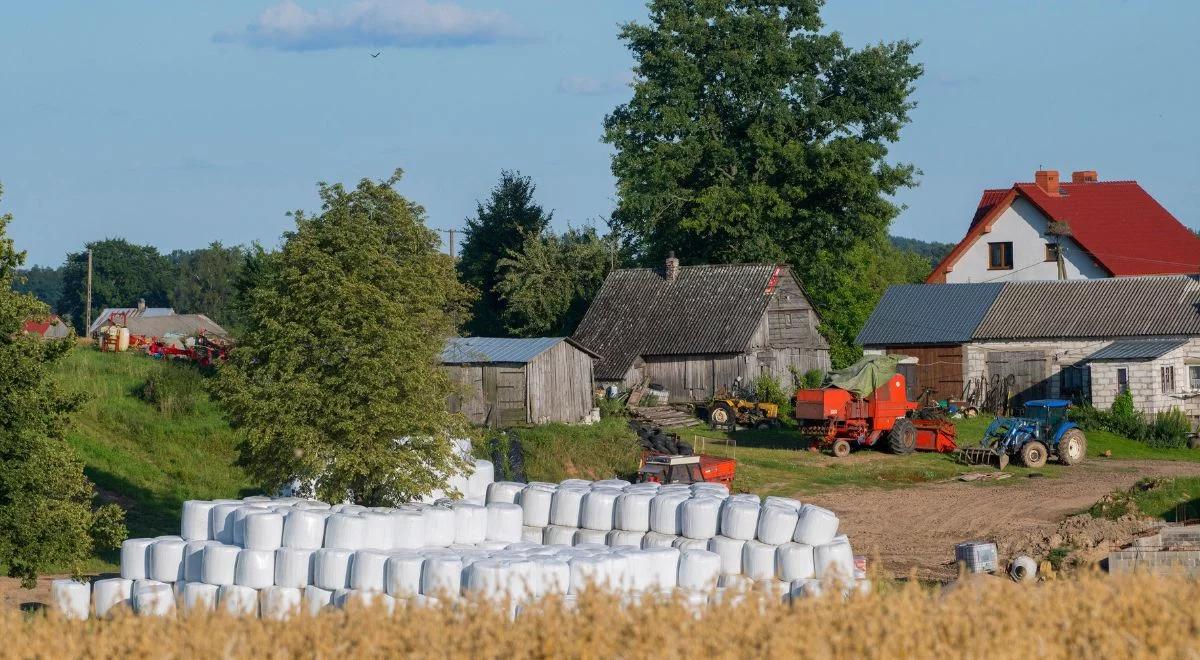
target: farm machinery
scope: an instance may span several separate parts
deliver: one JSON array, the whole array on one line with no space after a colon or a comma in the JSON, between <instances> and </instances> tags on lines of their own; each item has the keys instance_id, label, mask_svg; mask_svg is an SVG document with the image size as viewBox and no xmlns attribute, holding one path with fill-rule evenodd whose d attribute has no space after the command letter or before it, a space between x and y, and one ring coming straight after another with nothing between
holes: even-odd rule
<instances>
[{"instance_id":1,"label":"farm machinery","mask_svg":"<svg viewBox=\"0 0 1200 660\"><path fill-rule=\"evenodd\" d=\"M664 432L661 428L634 420L630 422L630 426L638 436L643 450L637 476L638 482L655 482L664 484L714 482L731 485L735 476L737 463L735 459L695 453L692 445L680 439L677 434Z\"/></svg>"},{"instance_id":2,"label":"farm machinery","mask_svg":"<svg viewBox=\"0 0 1200 660\"><path fill-rule=\"evenodd\" d=\"M779 418L779 406L773 403L757 401L757 396L744 393L741 383L742 377L738 376L732 393L724 390L718 393L707 404L708 417L711 429L723 428L733 431L738 426L761 429L776 428L780 425Z\"/></svg>"},{"instance_id":3,"label":"farm machinery","mask_svg":"<svg viewBox=\"0 0 1200 660\"><path fill-rule=\"evenodd\" d=\"M871 356L840 372L834 372L823 388L798 389L794 396L794 414L802 432L813 439L810 449L829 450L836 457L846 457L854 447L873 447L882 444L895 454L906 454L918 451L952 452L957 448L955 426L942 416L918 414L920 404L908 400L906 380L902 374L896 373L896 366L903 356Z\"/></svg>"},{"instance_id":4,"label":"farm machinery","mask_svg":"<svg viewBox=\"0 0 1200 660\"><path fill-rule=\"evenodd\" d=\"M1084 432L1067 418L1070 402L1062 399L1042 399L1026 401L1022 417L998 417L989 425L979 446L960 449L959 458L966 463L976 465L989 464L1003 470L1014 456L1026 467L1037 468L1044 466L1051 455L1056 456L1063 465L1074 465L1083 461L1086 455L1087 441Z\"/></svg>"}]
</instances>

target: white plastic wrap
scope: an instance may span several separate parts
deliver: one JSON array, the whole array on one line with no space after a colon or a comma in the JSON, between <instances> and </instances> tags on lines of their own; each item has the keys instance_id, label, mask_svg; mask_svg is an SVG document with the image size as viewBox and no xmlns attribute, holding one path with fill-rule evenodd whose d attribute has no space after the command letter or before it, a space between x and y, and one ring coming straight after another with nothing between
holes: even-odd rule
<instances>
[{"instance_id":1,"label":"white plastic wrap","mask_svg":"<svg viewBox=\"0 0 1200 660\"><path fill-rule=\"evenodd\" d=\"M142 538L126 539L122 544L120 556L120 574L123 579L138 580L148 578L150 566L150 549L156 539Z\"/></svg>"},{"instance_id":2,"label":"white plastic wrap","mask_svg":"<svg viewBox=\"0 0 1200 660\"><path fill-rule=\"evenodd\" d=\"M205 547L202 553L202 581L210 585L222 586L234 584L238 556L242 549L236 546L220 544L213 544Z\"/></svg>"},{"instance_id":3,"label":"white plastic wrap","mask_svg":"<svg viewBox=\"0 0 1200 660\"><path fill-rule=\"evenodd\" d=\"M391 547L395 549L415 549L423 547L426 539L425 528L425 515L420 511L398 511L392 514L393 536Z\"/></svg>"},{"instance_id":4,"label":"white plastic wrap","mask_svg":"<svg viewBox=\"0 0 1200 660\"><path fill-rule=\"evenodd\" d=\"M183 553L183 580L190 582L201 582L203 578L203 549L209 545L218 544L218 542L210 540L196 540L186 542Z\"/></svg>"},{"instance_id":5,"label":"white plastic wrap","mask_svg":"<svg viewBox=\"0 0 1200 660\"><path fill-rule=\"evenodd\" d=\"M760 580L775 579L775 555L777 546L766 544L756 540L748 540L743 547L742 573L753 580Z\"/></svg>"},{"instance_id":6,"label":"white plastic wrap","mask_svg":"<svg viewBox=\"0 0 1200 660\"><path fill-rule=\"evenodd\" d=\"M589 492L582 501L580 523L581 528L591 529L606 532L613 529L616 499L622 495L621 491L611 488L596 488Z\"/></svg>"},{"instance_id":7,"label":"white plastic wrap","mask_svg":"<svg viewBox=\"0 0 1200 660\"><path fill-rule=\"evenodd\" d=\"M776 554L776 577L781 580L789 582L816 577L815 572L815 561L814 548L808 545L796 543L788 543L778 547Z\"/></svg>"},{"instance_id":8,"label":"white plastic wrap","mask_svg":"<svg viewBox=\"0 0 1200 660\"><path fill-rule=\"evenodd\" d=\"M609 580L608 569L609 565L606 559L602 556L580 555L568 560L570 571L570 593L579 593L587 588L600 587L608 584Z\"/></svg>"},{"instance_id":9,"label":"white plastic wrap","mask_svg":"<svg viewBox=\"0 0 1200 660\"><path fill-rule=\"evenodd\" d=\"M384 551L391 550L394 539L394 519L391 514L375 511L369 511L359 514L364 521L362 549L382 550Z\"/></svg>"},{"instance_id":10,"label":"white plastic wrap","mask_svg":"<svg viewBox=\"0 0 1200 660\"><path fill-rule=\"evenodd\" d=\"M676 588L679 562L681 554L678 549L666 547L645 548L642 553L649 575L649 588L659 591L666 591Z\"/></svg>"},{"instance_id":11,"label":"white plastic wrap","mask_svg":"<svg viewBox=\"0 0 1200 660\"><path fill-rule=\"evenodd\" d=\"M614 521L616 529L634 532L650 532L650 508L654 495L653 491L642 491L628 491L621 494L615 502L615 510Z\"/></svg>"},{"instance_id":12,"label":"white plastic wrap","mask_svg":"<svg viewBox=\"0 0 1200 660\"><path fill-rule=\"evenodd\" d=\"M91 589L89 584L69 579L56 579L51 582L51 600L55 610L65 618L71 620L86 620L89 616L91 593Z\"/></svg>"},{"instance_id":13,"label":"white plastic wrap","mask_svg":"<svg viewBox=\"0 0 1200 660\"><path fill-rule=\"evenodd\" d=\"M385 590L386 583L385 579L386 567L390 555L386 552L371 550L360 550L355 553L352 563L350 586L354 590L381 592Z\"/></svg>"},{"instance_id":14,"label":"white plastic wrap","mask_svg":"<svg viewBox=\"0 0 1200 660\"><path fill-rule=\"evenodd\" d=\"M183 611L187 614L215 611L219 593L220 587L200 582L189 582L184 585L180 599Z\"/></svg>"},{"instance_id":15,"label":"white plastic wrap","mask_svg":"<svg viewBox=\"0 0 1200 660\"><path fill-rule=\"evenodd\" d=\"M486 485L486 504L501 503L515 504L518 503L518 497L522 491L526 488L526 484L508 481L497 481Z\"/></svg>"},{"instance_id":16,"label":"white plastic wrap","mask_svg":"<svg viewBox=\"0 0 1200 660\"><path fill-rule=\"evenodd\" d=\"M552 557L536 557L531 559L536 575L536 591L537 595L550 594L564 594L570 591L570 568L569 561L565 559Z\"/></svg>"},{"instance_id":17,"label":"white plastic wrap","mask_svg":"<svg viewBox=\"0 0 1200 660\"><path fill-rule=\"evenodd\" d=\"M530 486L522 490L516 502L523 508L523 524L527 526L544 527L550 525L551 506L555 491L540 487Z\"/></svg>"},{"instance_id":18,"label":"white plastic wrap","mask_svg":"<svg viewBox=\"0 0 1200 660\"><path fill-rule=\"evenodd\" d=\"M712 482L703 482L691 484L691 490L694 495L711 495L723 499L729 497L729 487L722 483Z\"/></svg>"},{"instance_id":19,"label":"white plastic wrap","mask_svg":"<svg viewBox=\"0 0 1200 660\"><path fill-rule=\"evenodd\" d=\"M279 548L275 554L275 571L274 584L281 587L301 589L307 586L311 583L313 571L313 557L316 551L311 549L291 548Z\"/></svg>"},{"instance_id":20,"label":"white plastic wrap","mask_svg":"<svg viewBox=\"0 0 1200 660\"><path fill-rule=\"evenodd\" d=\"M319 588L331 591L349 586L350 569L353 555L355 551L346 549L339 549L325 548L314 552L313 559L313 584Z\"/></svg>"},{"instance_id":21,"label":"white plastic wrap","mask_svg":"<svg viewBox=\"0 0 1200 660\"><path fill-rule=\"evenodd\" d=\"M244 530L244 547L248 549L273 551L281 547L284 524L284 517L280 513L272 512L256 512L246 516L243 522Z\"/></svg>"},{"instance_id":22,"label":"white plastic wrap","mask_svg":"<svg viewBox=\"0 0 1200 660\"><path fill-rule=\"evenodd\" d=\"M274 584L275 569L274 571L275 550L265 550L243 549L237 556L234 584L257 590Z\"/></svg>"},{"instance_id":23,"label":"white plastic wrap","mask_svg":"<svg viewBox=\"0 0 1200 660\"><path fill-rule=\"evenodd\" d=\"M199 500L190 500L183 503L181 522L181 536L186 540L209 540L211 536L211 528L210 515L211 511L217 504L216 502Z\"/></svg>"},{"instance_id":24,"label":"white plastic wrap","mask_svg":"<svg viewBox=\"0 0 1200 660\"><path fill-rule=\"evenodd\" d=\"M455 515L455 544L464 545L475 545L483 542L487 535L487 510L484 506L462 501L457 501L452 504L452 509Z\"/></svg>"},{"instance_id":25,"label":"white plastic wrap","mask_svg":"<svg viewBox=\"0 0 1200 660\"><path fill-rule=\"evenodd\" d=\"M672 534L663 534L651 531L645 534L643 538L642 545L642 549L657 548L674 548L674 543L679 537Z\"/></svg>"},{"instance_id":26,"label":"white plastic wrap","mask_svg":"<svg viewBox=\"0 0 1200 660\"><path fill-rule=\"evenodd\" d=\"M789 507L776 504L763 505L760 513L756 536L759 541L773 545L780 545L792 540L797 522L797 511Z\"/></svg>"},{"instance_id":27,"label":"white plastic wrap","mask_svg":"<svg viewBox=\"0 0 1200 660\"><path fill-rule=\"evenodd\" d=\"M141 616L172 616L175 612L175 598L171 585L155 582L142 585L133 591L132 598L134 611Z\"/></svg>"},{"instance_id":28,"label":"white plastic wrap","mask_svg":"<svg viewBox=\"0 0 1200 660\"><path fill-rule=\"evenodd\" d=\"M810 504L804 506L800 511L793 538L796 542L814 546L818 546L832 542L837 534L839 523L838 517L832 511Z\"/></svg>"},{"instance_id":29,"label":"white plastic wrap","mask_svg":"<svg viewBox=\"0 0 1200 660\"><path fill-rule=\"evenodd\" d=\"M690 549L699 550L708 550L708 539L693 539L686 537L677 537L672 545L681 551Z\"/></svg>"},{"instance_id":30,"label":"white plastic wrap","mask_svg":"<svg viewBox=\"0 0 1200 660\"><path fill-rule=\"evenodd\" d=\"M618 479L605 479L596 481L592 485L593 488L609 488L619 490L621 490L632 485L629 481Z\"/></svg>"},{"instance_id":31,"label":"white plastic wrap","mask_svg":"<svg viewBox=\"0 0 1200 660\"><path fill-rule=\"evenodd\" d=\"M848 582L853 579L854 571L854 561L853 552L850 544L843 540L834 540L833 542L817 546L814 551L816 579L839 579Z\"/></svg>"},{"instance_id":32,"label":"white plastic wrap","mask_svg":"<svg viewBox=\"0 0 1200 660\"><path fill-rule=\"evenodd\" d=\"M304 610L308 615L313 616L319 615L322 609L332 604L333 590L322 589L314 585L308 585L303 592L303 606Z\"/></svg>"},{"instance_id":33,"label":"white plastic wrap","mask_svg":"<svg viewBox=\"0 0 1200 660\"><path fill-rule=\"evenodd\" d=\"M570 546L574 544L574 538L578 528L574 527L556 526L549 526L544 529L543 536L543 542L545 545L566 546Z\"/></svg>"},{"instance_id":34,"label":"white plastic wrap","mask_svg":"<svg viewBox=\"0 0 1200 660\"><path fill-rule=\"evenodd\" d=\"M102 618L115 608L132 608L131 600L133 581L122 578L112 578L97 581L93 583L92 588L93 604L96 618Z\"/></svg>"},{"instance_id":35,"label":"white plastic wrap","mask_svg":"<svg viewBox=\"0 0 1200 660\"><path fill-rule=\"evenodd\" d=\"M524 588L513 569L511 564L507 561L495 559L484 559L472 563L466 572L467 576L464 591L469 594L474 594L489 600L497 602L509 598L517 601L524 595Z\"/></svg>"},{"instance_id":36,"label":"white plastic wrap","mask_svg":"<svg viewBox=\"0 0 1200 660\"><path fill-rule=\"evenodd\" d=\"M754 586L754 581L747 577L740 574L722 574L718 581L718 589L725 589L727 594L731 591L748 591Z\"/></svg>"},{"instance_id":37,"label":"white plastic wrap","mask_svg":"<svg viewBox=\"0 0 1200 660\"><path fill-rule=\"evenodd\" d=\"M422 595L437 597L456 597L461 592L461 581L463 569L463 563L460 558L449 556L435 556L426 558L422 566L421 591Z\"/></svg>"},{"instance_id":38,"label":"white plastic wrap","mask_svg":"<svg viewBox=\"0 0 1200 660\"><path fill-rule=\"evenodd\" d=\"M794 580L789 586L789 598L792 600L808 597L819 597L823 591L821 581L817 579L810 579Z\"/></svg>"},{"instance_id":39,"label":"white plastic wrap","mask_svg":"<svg viewBox=\"0 0 1200 660\"><path fill-rule=\"evenodd\" d=\"M592 481L575 478L571 478L561 481L559 485L561 487L576 488L590 489L593 483Z\"/></svg>"},{"instance_id":40,"label":"white plastic wrap","mask_svg":"<svg viewBox=\"0 0 1200 660\"><path fill-rule=\"evenodd\" d=\"M430 547L447 547L455 542L456 531L455 522L455 514L453 510L443 507L431 506L421 511L424 522L425 546Z\"/></svg>"},{"instance_id":41,"label":"white plastic wrap","mask_svg":"<svg viewBox=\"0 0 1200 660\"><path fill-rule=\"evenodd\" d=\"M292 510L287 515L284 521L282 539L282 546L290 548L314 550L322 547L324 539L327 514L323 511L307 510Z\"/></svg>"},{"instance_id":42,"label":"white plastic wrap","mask_svg":"<svg viewBox=\"0 0 1200 660\"><path fill-rule=\"evenodd\" d=\"M767 496L763 501L763 506L782 506L798 512L802 507L801 503L798 499L776 496Z\"/></svg>"},{"instance_id":43,"label":"white plastic wrap","mask_svg":"<svg viewBox=\"0 0 1200 660\"><path fill-rule=\"evenodd\" d=\"M218 596L218 605L225 612L231 615L253 617L258 615L258 591L250 587L238 585L227 585L220 588Z\"/></svg>"},{"instance_id":44,"label":"white plastic wrap","mask_svg":"<svg viewBox=\"0 0 1200 660\"><path fill-rule=\"evenodd\" d=\"M717 554L721 559L721 575L728 575L740 574L742 569L742 558L743 550L746 540L732 538L724 536L714 536L708 543L708 550Z\"/></svg>"},{"instance_id":45,"label":"white plastic wrap","mask_svg":"<svg viewBox=\"0 0 1200 660\"><path fill-rule=\"evenodd\" d=\"M723 504L721 514L721 534L732 539L747 540L754 539L757 531L760 508L756 497L754 503L734 496L726 500Z\"/></svg>"},{"instance_id":46,"label":"white plastic wrap","mask_svg":"<svg viewBox=\"0 0 1200 660\"><path fill-rule=\"evenodd\" d=\"M579 527L582 502L584 498L590 491L580 488L560 487L552 496L550 519L552 525L567 527Z\"/></svg>"},{"instance_id":47,"label":"white plastic wrap","mask_svg":"<svg viewBox=\"0 0 1200 660\"><path fill-rule=\"evenodd\" d=\"M681 533L679 510L681 504L691 498L688 492L661 492L652 499L650 511L650 526L652 531L662 534L677 535Z\"/></svg>"},{"instance_id":48,"label":"white plastic wrap","mask_svg":"<svg viewBox=\"0 0 1200 660\"><path fill-rule=\"evenodd\" d=\"M605 546L607 539L607 532L599 530L587 529L580 529L575 532L573 543L574 546L594 545L601 546Z\"/></svg>"},{"instance_id":49,"label":"white plastic wrap","mask_svg":"<svg viewBox=\"0 0 1200 660\"><path fill-rule=\"evenodd\" d=\"M175 582L183 579L183 564L184 552L187 542L182 540L169 539L155 541L150 548L150 565L148 578L162 582Z\"/></svg>"},{"instance_id":50,"label":"white plastic wrap","mask_svg":"<svg viewBox=\"0 0 1200 660\"><path fill-rule=\"evenodd\" d=\"M541 544L544 538L544 527L522 526L521 539L522 542Z\"/></svg>"},{"instance_id":51,"label":"white plastic wrap","mask_svg":"<svg viewBox=\"0 0 1200 660\"><path fill-rule=\"evenodd\" d=\"M327 517L325 531L325 547L355 551L364 548L366 537L366 520L359 515L344 513L337 513Z\"/></svg>"},{"instance_id":52,"label":"white plastic wrap","mask_svg":"<svg viewBox=\"0 0 1200 660\"><path fill-rule=\"evenodd\" d=\"M232 544L245 547L245 518L255 513L269 512L265 504L258 502L246 504L234 510L230 515L228 524L232 527L232 535L233 539Z\"/></svg>"},{"instance_id":53,"label":"white plastic wrap","mask_svg":"<svg viewBox=\"0 0 1200 660\"><path fill-rule=\"evenodd\" d=\"M234 530L231 518L234 511L244 505L240 502L223 501L218 503L210 510L210 527L212 538L224 544L232 544L234 540Z\"/></svg>"},{"instance_id":54,"label":"white plastic wrap","mask_svg":"<svg viewBox=\"0 0 1200 660\"><path fill-rule=\"evenodd\" d=\"M679 508L681 534L691 539L709 540L719 532L719 523L722 500L718 498L701 496L692 498L682 503Z\"/></svg>"},{"instance_id":55,"label":"white plastic wrap","mask_svg":"<svg viewBox=\"0 0 1200 660\"><path fill-rule=\"evenodd\" d=\"M640 548L646 533L638 531L612 530L606 534L606 545L613 547L625 547Z\"/></svg>"},{"instance_id":56,"label":"white plastic wrap","mask_svg":"<svg viewBox=\"0 0 1200 660\"><path fill-rule=\"evenodd\" d=\"M512 503L497 502L486 505L487 517L486 540L508 543L519 543L522 539L522 525L524 516L521 506Z\"/></svg>"},{"instance_id":57,"label":"white plastic wrap","mask_svg":"<svg viewBox=\"0 0 1200 660\"><path fill-rule=\"evenodd\" d=\"M388 558L385 569L385 584L387 593L398 598L410 598L420 593L422 569L425 559L420 554L407 552L394 553Z\"/></svg>"},{"instance_id":58,"label":"white plastic wrap","mask_svg":"<svg viewBox=\"0 0 1200 660\"><path fill-rule=\"evenodd\" d=\"M678 586L682 589L694 591L710 591L716 587L721 570L721 559L717 554L706 550L694 550L690 549L681 551L679 560L678 579Z\"/></svg>"},{"instance_id":59,"label":"white plastic wrap","mask_svg":"<svg viewBox=\"0 0 1200 660\"><path fill-rule=\"evenodd\" d=\"M481 459L476 459L474 465L474 471L469 475L468 480L467 490L464 494L469 498L483 500L486 496L488 485L494 482L494 465L489 461Z\"/></svg>"},{"instance_id":60,"label":"white plastic wrap","mask_svg":"<svg viewBox=\"0 0 1200 660\"><path fill-rule=\"evenodd\" d=\"M265 619L279 621L289 620L300 613L303 597L302 589L277 586L272 586L262 590L260 596L261 617Z\"/></svg>"}]
</instances>

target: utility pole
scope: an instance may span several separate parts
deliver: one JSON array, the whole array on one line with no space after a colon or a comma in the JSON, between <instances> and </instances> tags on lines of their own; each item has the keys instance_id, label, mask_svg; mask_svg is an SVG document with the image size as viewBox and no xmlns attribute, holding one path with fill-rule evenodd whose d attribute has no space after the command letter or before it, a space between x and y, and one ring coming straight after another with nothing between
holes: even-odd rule
<instances>
[{"instance_id":1,"label":"utility pole","mask_svg":"<svg viewBox=\"0 0 1200 660\"><path fill-rule=\"evenodd\" d=\"M93 258L93 253L90 247L87 252L87 281L86 308L85 319L86 317L85 332L90 328L91 322L92 292Z\"/></svg>"},{"instance_id":2,"label":"utility pole","mask_svg":"<svg viewBox=\"0 0 1200 660\"><path fill-rule=\"evenodd\" d=\"M455 257L455 241L454 241L457 230L452 228L447 230L438 230L443 233L447 233L449 236L449 254L454 261Z\"/></svg>"}]
</instances>

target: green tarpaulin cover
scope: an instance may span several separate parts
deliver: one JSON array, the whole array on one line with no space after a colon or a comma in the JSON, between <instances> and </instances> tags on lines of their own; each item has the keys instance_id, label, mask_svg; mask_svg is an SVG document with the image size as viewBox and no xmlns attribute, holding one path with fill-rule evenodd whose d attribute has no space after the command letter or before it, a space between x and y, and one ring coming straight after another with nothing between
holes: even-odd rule
<instances>
[{"instance_id":1,"label":"green tarpaulin cover","mask_svg":"<svg viewBox=\"0 0 1200 660\"><path fill-rule=\"evenodd\" d=\"M898 370L898 364L908 357L903 355L882 355L866 356L850 366L842 369L830 372L827 376L824 385L828 387L836 387L850 391L861 397L867 396L894 376Z\"/></svg>"}]
</instances>

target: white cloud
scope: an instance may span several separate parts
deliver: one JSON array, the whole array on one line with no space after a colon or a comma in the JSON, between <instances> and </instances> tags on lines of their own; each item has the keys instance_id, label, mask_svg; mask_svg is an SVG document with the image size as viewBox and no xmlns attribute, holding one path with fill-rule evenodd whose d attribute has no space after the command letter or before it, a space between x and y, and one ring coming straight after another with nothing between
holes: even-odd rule
<instances>
[{"instance_id":1,"label":"white cloud","mask_svg":"<svg viewBox=\"0 0 1200 660\"><path fill-rule=\"evenodd\" d=\"M564 94L575 95L604 95L627 91L633 79L632 73L627 73L605 79L601 79L584 75L574 75L561 78L557 85L557 91Z\"/></svg>"},{"instance_id":2,"label":"white cloud","mask_svg":"<svg viewBox=\"0 0 1200 660\"><path fill-rule=\"evenodd\" d=\"M468 9L448 2L437 3L426 0L358 0L334 10L306 9L293 0L282 0L277 4L269 7L244 29L219 33L213 37L216 41L244 43L255 47L294 51L318 50L351 47L386 48L457 47L518 41L525 38L512 19L503 12Z\"/></svg>"}]
</instances>

